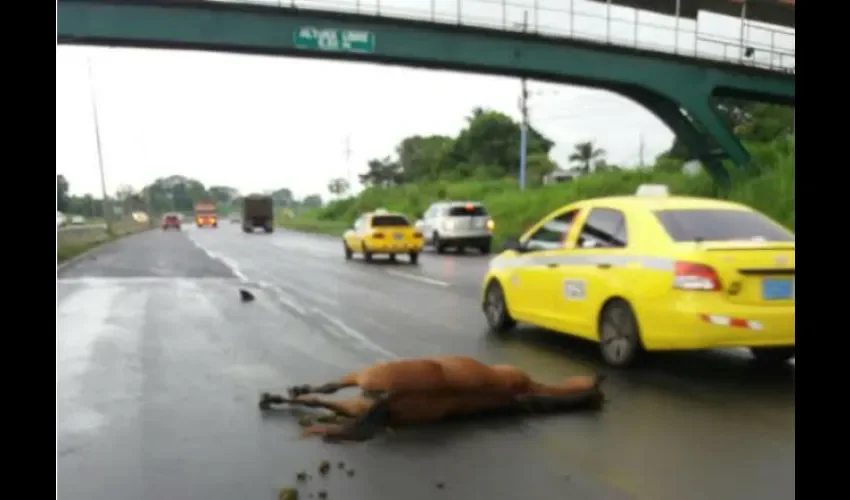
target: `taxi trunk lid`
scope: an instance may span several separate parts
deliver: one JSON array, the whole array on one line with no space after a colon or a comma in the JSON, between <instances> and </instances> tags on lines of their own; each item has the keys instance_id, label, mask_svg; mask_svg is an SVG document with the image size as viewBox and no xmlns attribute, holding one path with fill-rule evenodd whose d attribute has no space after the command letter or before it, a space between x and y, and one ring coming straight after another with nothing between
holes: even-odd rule
<instances>
[{"instance_id":1,"label":"taxi trunk lid","mask_svg":"<svg viewBox=\"0 0 850 500\"><path fill-rule=\"evenodd\" d=\"M408 226L382 226L380 227L373 228L373 235L382 234L384 239L391 242L395 241L400 242L408 242L413 240L417 231L415 228Z\"/></svg>"},{"instance_id":2,"label":"taxi trunk lid","mask_svg":"<svg viewBox=\"0 0 850 500\"><path fill-rule=\"evenodd\" d=\"M680 245L687 247L687 259L711 266L717 273L722 285L722 292L731 303L772 306L785 306L794 304L795 290L795 242L734 241L723 242L701 242Z\"/></svg>"}]
</instances>

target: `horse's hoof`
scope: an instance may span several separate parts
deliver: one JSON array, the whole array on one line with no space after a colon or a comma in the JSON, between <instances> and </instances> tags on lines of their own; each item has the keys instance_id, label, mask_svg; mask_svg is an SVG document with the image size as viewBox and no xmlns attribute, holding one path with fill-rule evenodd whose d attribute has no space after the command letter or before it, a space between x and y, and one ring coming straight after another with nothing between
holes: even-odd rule
<instances>
[{"instance_id":1,"label":"horse's hoof","mask_svg":"<svg viewBox=\"0 0 850 500\"><path fill-rule=\"evenodd\" d=\"M260 398L259 405L258 405L261 410L267 410L271 408L271 395L268 393L262 393Z\"/></svg>"}]
</instances>

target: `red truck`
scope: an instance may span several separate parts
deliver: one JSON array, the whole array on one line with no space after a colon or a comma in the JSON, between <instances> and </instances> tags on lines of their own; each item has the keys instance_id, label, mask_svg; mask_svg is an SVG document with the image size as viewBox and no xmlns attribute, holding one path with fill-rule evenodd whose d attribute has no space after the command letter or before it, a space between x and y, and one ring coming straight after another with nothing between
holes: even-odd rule
<instances>
[{"instance_id":1,"label":"red truck","mask_svg":"<svg viewBox=\"0 0 850 500\"><path fill-rule=\"evenodd\" d=\"M199 202L195 203L194 208L195 222L198 228L207 227L216 228L218 219L217 209L214 202L208 202Z\"/></svg>"}]
</instances>

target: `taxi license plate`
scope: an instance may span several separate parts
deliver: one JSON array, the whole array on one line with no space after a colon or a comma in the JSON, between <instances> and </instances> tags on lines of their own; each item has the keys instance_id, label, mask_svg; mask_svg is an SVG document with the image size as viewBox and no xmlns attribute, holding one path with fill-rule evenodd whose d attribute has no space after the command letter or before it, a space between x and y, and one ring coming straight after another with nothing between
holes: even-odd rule
<instances>
[{"instance_id":1,"label":"taxi license plate","mask_svg":"<svg viewBox=\"0 0 850 500\"><path fill-rule=\"evenodd\" d=\"M763 300L788 300L794 298L794 284L792 279L764 279L762 282L762 296Z\"/></svg>"},{"instance_id":2,"label":"taxi license plate","mask_svg":"<svg viewBox=\"0 0 850 500\"><path fill-rule=\"evenodd\" d=\"M397 240L402 240L403 238L403 234L399 233L395 233L394 235L394 239Z\"/></svg>"}]
</instances>

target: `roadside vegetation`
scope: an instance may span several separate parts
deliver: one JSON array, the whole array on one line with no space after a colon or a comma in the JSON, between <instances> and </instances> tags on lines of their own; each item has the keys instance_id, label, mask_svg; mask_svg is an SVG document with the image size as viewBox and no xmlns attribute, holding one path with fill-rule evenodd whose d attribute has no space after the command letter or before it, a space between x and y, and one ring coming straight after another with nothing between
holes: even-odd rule
<instances>
[{"instance_id":1,"label":"roadside vegetation","mask_svg":"<svg viewBox=\"0 0 850 500\"><path fill-rule=\"evenodd\" d=\"M105 229L65 227L57 231L57 265L62 263L96 247L121 238L150 229L148 224L139 223L131 219L125 219L113 222L113 234L109 235Z\"/></svg>"},{"instance_id":2,"label":"roadside vegetation","mask_svg":"<svg viewBox=\"0 0 850 500\"><path fill-rule=\"evenodd\" d=\"M794 188L795 180L794 143L790 135L793 119L793 109L770 105L728 101L720 103L720 108L752 154L752 171L746 172L729 165L734 181L729 190L722 190L702 171L687 173L683 170L688 153L677 141L649 167L625 169L605 162L605 152L590 142L578 142L560 170L579 175L570 182L544 185L543 178L559 167L548 155L554 143L531 128L528 144L528 188L523 192L518 189L516 159L519 143L519 124L500 112L474 109L465 128L457 137L434 136L405 138L396 148L395 155L370 161L360 180L367 188L355 196L346 196L349 186L345 179L331 179L328 190L337 199L321 207L299 210L297 216L279 214L278 224L291 229L339 235L362 213L379 208L402 212L414 220L435 200L475 200L484 202L496 223L494 235L497 248L505 238L519 236L529 226L554 209L576 200L611 195L633 194L641 183L666 183L674 194L725 198L751 206L765 213L792 230L795 226Z\"/></svg>"}]
</instances>

